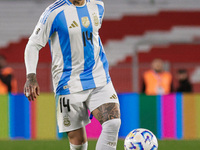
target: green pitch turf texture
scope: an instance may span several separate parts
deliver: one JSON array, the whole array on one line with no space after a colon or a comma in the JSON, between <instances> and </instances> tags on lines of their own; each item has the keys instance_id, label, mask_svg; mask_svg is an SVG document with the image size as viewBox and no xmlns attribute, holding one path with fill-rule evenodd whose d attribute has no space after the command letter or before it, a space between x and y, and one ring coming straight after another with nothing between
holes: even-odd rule
<instances>
[{"instance_id":1,"label":"green pitch turf texture","mask_svg":"<svg viewBox=\"0 0 200 150\"><path fill-rule=\"evenodd\" d=\"M69 147L67 139L63 140L40 140L42 141L34 140L35 141L27 140L4 140L0 140L0 150L69 150ZM164 141L159 141L159 150L200 150L200 140L179 140L181 141L173 140L162 140ZM90 140L88 150L95 150L96 140ZM119 140L117 148L117 150L124 150L123 147L123 140Z\"/></svg>"}]
</instances>

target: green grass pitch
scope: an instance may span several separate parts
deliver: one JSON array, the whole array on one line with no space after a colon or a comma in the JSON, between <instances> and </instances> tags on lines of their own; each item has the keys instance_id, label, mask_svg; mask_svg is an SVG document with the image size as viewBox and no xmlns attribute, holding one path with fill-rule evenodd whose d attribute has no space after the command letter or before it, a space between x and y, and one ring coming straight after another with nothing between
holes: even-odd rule
<instances>
[{"instance_id":1,"label":"green grass pitch","mask_svg":"<svg viewBox=\"0 0 200 150\"><path fill-rule=\"evenodd\" d=\"M69 145L67 139L63 140L4 140L0 140L0 150L69 150ZM163 141L159 141L159 150L200 150L200 140L161 140ZM89 145L88 150L95 150L96 140L89 140ZM117 148L117 150L123 150L123 140L119 140Z\"/></svg>"}]
</instances>

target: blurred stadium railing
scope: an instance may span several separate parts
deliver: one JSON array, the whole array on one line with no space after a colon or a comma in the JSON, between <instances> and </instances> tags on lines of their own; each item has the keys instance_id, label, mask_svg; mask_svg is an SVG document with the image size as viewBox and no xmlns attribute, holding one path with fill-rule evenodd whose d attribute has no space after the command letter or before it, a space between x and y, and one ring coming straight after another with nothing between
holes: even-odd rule
<instances>
[{"instance_id":1,"label":"blurred stadium railing","mask_svg":"<svg viewBox=\"0 0 200 150\"><path fill-rule=\"evenodd\" d=\"M150 63L153 58L160 57L169 64L169 69L175 77L176 70L183 67L189 70L191 81L194 83L194 92L200 92L199 65L200 63L198 58L199 54L200 27L200 23L198 19L200 16L200 0L184 0L180 1L172 0L155 0L153 5L149 3L152 0L127 0L122 2L121 0L115 0L113 5L113 0L105 0L106 13L104 22L100 34L110 65L110 73L114 84L118 93L129 92L136 92L140 91L141 77L143 72L150 67ZM6 55L9 65L15 69L15 74L18 80L19 92L22 92L25 79L24 56L23 57L24 51L28 38L32 32L35 25L43 11L52 1L26 0L17 0L7 1L0 1L0 16L1 20L0 27L0 54ZM41 51L37 74L38 72L38 79L42 92L52 92L51 73L51 58L48 45ZM177 83L175 79L175 87ZM146 41L149 43L144 43Z\"/></svg>"}]
</instances>

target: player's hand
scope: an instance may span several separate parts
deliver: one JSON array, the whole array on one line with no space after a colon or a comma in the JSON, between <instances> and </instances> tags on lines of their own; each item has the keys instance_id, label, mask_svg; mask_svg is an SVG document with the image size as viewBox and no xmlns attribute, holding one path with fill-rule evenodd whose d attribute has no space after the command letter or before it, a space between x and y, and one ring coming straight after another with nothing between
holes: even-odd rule
<instances>
[{"instance_id":1,"label":"player's hand","mask_svg":"<svg viewBox=\"0 0 200 150\"><path fill-rule=\"evenodd\" d=\"M27 97L29 101L33 101L35 100L38 95L39 97L40 91L40 89L36 78L36 74L32 73L30 74L28 74L27 77L26 82L24 86L24 93L26 97Z\"/></svg>"}]
</instances>

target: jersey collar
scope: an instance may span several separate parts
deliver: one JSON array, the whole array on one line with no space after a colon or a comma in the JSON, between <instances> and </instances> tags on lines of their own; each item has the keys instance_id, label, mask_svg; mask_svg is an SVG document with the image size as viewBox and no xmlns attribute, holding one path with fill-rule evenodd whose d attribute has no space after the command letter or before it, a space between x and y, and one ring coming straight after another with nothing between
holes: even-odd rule
<instances>
[{"instance_id":1,"label":"jersey collar","mask_svg":"<svg viewBox=\"0 0 200 150\"><path fill-rule=\"evenodd\" d=\"M72 4L69 0L65 0L63 1L67 1L65 2L69 5L73 5Z\"/></svg>"}]
</instances>

